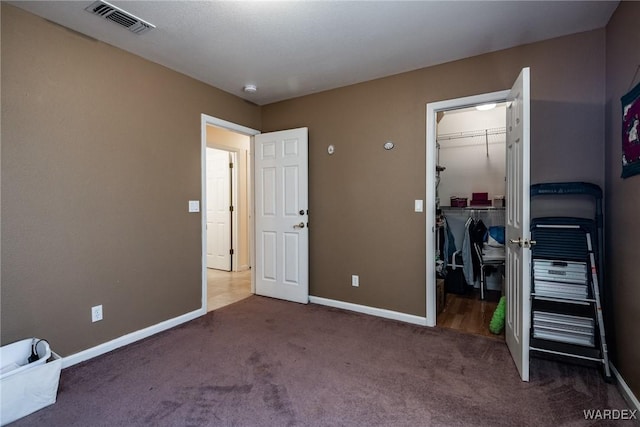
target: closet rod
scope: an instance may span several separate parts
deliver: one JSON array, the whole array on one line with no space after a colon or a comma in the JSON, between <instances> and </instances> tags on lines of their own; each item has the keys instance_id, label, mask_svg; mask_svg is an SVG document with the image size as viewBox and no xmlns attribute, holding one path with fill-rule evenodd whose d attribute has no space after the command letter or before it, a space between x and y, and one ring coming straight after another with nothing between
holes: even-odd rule
<instances>
[{"instance_id":1,"label":"closet rod","mask_svg":"<svg viewBox=\"0 0 640 427\"><path fill-rule=\"evenodd\" d=\"M506 127L502 127L498 128L492 128L470 131L441 134L437 136L436 141L440 141L457 139L477 137L485 137L489 135L497 135L506 133Z\"/></svg>"}]
</instances>

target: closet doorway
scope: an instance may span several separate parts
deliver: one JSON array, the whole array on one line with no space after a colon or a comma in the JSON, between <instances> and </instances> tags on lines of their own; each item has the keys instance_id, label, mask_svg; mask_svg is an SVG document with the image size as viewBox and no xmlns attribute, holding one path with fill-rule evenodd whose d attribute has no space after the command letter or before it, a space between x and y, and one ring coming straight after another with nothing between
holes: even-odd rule
<instances>
[{"instance_id":1,"label":"closet doorway","mask_svg":"<svg viewBox=\"0 0 640 427\"><path fill-rule=\"evenodd\" d=\"M436 326L436 189L436 144L437 116L444 111L470 107L488 103L507 102L506 122L506 174L505 215L506 219L505 236L505 256L506 274L504 287L507 300L505 322L505 339L515 365L523 381L529 381L529 338L531 315L530 295L531 291L530 264L531 260L530 203L530 133L531 125L530 114L531 102L530 79L530 70L527 66L520 71L511 89L502 91L430 103L426 107L426 219L426 326Z\"/></svg>"},{"instance_id":2,"label":"closet doorway","mask_svg":"<svg viewBox=\"0 0 640 427\"><path fill-rule=\"evenodd\" d=\"M436 128L436 279L438 301L436 322L439 326L459 330L463 332L504 339L504 332L495 334L490 331L490 322L501 298L504 294L505 224L506 164L506 102L493 102L472 106L442 111L438 114Z\"/></svg>"}]
</instances>

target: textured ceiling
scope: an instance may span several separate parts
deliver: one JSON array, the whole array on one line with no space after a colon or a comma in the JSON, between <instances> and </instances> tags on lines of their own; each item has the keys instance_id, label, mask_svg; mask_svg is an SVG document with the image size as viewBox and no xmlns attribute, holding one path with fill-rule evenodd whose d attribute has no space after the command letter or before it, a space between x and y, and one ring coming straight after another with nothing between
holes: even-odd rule
<instances>
[{"instance_id":1,"label":"textured ceiling","mask_svg":"<svg viewBox=\"0 0 640 427\"><path fill-rule=\"evenodd\" d=\"M342 1L296 2L261 1L210 2L198 1L115 1L111 3L155 25L156 29L141 35L136 35L113 23L84 11L92 1L9 2L9 3L52 21L138 55L261 105L498 50L560 36L604 27L617 6L618 1L414 1L346 2ZM256 84L259 90L253 94L243 93L244 84Z\"/></svg>"}]
</instances>

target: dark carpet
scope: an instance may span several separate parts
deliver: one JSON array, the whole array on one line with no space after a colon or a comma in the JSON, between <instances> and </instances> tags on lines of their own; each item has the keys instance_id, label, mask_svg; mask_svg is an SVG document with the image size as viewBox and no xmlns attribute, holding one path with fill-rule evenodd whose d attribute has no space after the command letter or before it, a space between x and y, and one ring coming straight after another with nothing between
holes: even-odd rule
<instances>
[{"instance_id":1,"label":"dark carpet","mask_svg":"<svg viewBox=\"0 0 640 427\"><path fill-rule=\"evenodd\" d=\"M503 340L467 335L446 329L421 327L316 305L302 305L253 296L181 326L64 370L61 377L57 403L16 422L14 426L490 426L548 426L607 425L601 421L584 421L583 409L627 408L615 385L604 383L600 370L532 358L530 383L521 382ZM611 425L625 425L619 420Z\"/></svg>"}]
</instances>

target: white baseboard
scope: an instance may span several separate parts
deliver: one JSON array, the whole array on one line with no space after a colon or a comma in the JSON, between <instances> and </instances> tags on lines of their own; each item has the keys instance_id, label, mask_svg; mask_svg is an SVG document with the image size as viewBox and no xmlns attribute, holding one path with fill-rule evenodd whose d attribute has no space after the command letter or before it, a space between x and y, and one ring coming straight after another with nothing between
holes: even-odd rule
<instances>
[{"instance_id":1,"label":"white baseboard","mask_svg":"<svg viewBox=\"0 0 640 427\"><path fill-rule=\"evenodd\" d=\"M317 304L361 313L389 319L396 320L404 322L423 326L427 326L427 318L394 311L351 303L314 296L309 296L309 302Z\"/></svg>"},{"instance_id":2,"label":"white baseboard","mask_svg":"<svg viewBox=\"0 0 640 427\"><path fill-rule=\"evenodd\" d=\"M633 392L629 387L619 372L612 363L609 363L612 372L616 378L617 382L618 388L622 395L625 400L631 407L630 409L634 409L640 412L640 402Z\"/></svg>"},{"instance_id":3,"label":"white baseboard","mask_svg":"<svg viewBox=\"0 0 640 427\"><path fill-rule=\"evenodd\" d=\"M206 309L202 308L171 319L170 319L140 330L127 334L115 339L99 345L63 358L62 368L66 368L101 355L121 347L135 342L184 323L206 314Z\"/></svg>"}]
</instances>

